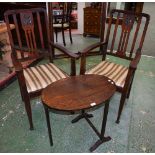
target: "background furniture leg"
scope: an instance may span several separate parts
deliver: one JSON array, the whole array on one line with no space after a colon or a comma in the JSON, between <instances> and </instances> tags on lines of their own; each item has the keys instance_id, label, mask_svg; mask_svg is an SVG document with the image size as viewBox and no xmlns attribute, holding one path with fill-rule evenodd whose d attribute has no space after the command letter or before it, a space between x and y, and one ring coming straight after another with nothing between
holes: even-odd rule
<instances>
[{"instance_id":1,"label":"background furniture leg","mask_svg":"<svg viewBox=\"0 0 155 155\"><path fill-rule=\"evenodd\" d=\"M62 27L62 35L64 46L66 46L65 40L64 29Z\"/></svg>"},{"instance_id":2,"label":"background furniture leg","mask_svg":"<svg viewBox=\"0 0 155 155\"><path fill-rule=\"evenodd\" d=\"M71 45L73 43L72 38L71 32L71 28L69 26L69 33Z\"/></svg>"},{"instance_id":3,"label":"background furniture leg","mask_svg":"<svg viewBox=\"0 0 155 155\"><path fill-rule=\"evenodd\" d=\"M56 33L58 33L57 30L58 29L55 29L56 41L57 42L58 42L57 37L58 34Z\"/></svg>"}]
</instances>

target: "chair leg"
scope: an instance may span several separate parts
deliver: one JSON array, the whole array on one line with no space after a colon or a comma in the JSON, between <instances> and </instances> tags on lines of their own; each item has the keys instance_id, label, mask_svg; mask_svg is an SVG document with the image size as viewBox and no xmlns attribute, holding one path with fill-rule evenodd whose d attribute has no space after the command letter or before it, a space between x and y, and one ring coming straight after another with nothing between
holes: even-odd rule
<instances>
[{"instance_id":1,"label":"chair leg","mask_svg":"<svg viewBox=\"0 0 155 155\"><path fill-rule=\"evenodd\" d=\"M57 42L58 42L57 37L57 32L58 34L57 29L55 29L56 41Z\"/></svg>"},{"instance_id":2,"label":"chair leg","mask_svg":"<svg viewBox=\"0 0 155 155\"><path fill-rule=\"evenodd\" d=\"M131 82L128 92L127 93L126 99L127 98L128 99L130 95L132 84Z\"/></svg>"},{"instance_id":3,"label":"chair leg","mask_svg":"<svg viewBox=\"0 0 155 155\"><path fill-rule=\"evenodd\" d=\"M24 101L24 93L23 95L22 91L20 91L21 96L23 103Z\"/></svg>"},{"instance_id":4,"label":"chair leg","mask_svg":"<svg viewBox=\"0 0 155 155\"><path fill-rule=\"evenodd\" d=\"M120 102L118 113L117 119L116 121L117 125L120 121L120 118L124 105L126 97L126 94L124 92L121 97Z\"/></svg>"},{"instance_id":5,"label":"chair leg","mask_svg":"<svg viewBox=\"0 0 155 155\"><path fill-rule=\"evenodd\" d=\"M69 27L69 33L71 45L73 43L72 38L71 31L71 27Z\"/></svg>"},{"instance_id":6,"label":"chair leg","mask_svg":"<svg viewBox=\"0 0 155 155\"><path fill-rule=\"evenodd\" d=\"M129 87L126 98L128 99L130 95L131 90L134 77L134 76L133 74L132 80Z\"/></svg>"},{"instance_id":7,"label":"chair leg","mask_svg":"<svg viewBox=\"0 0 155 155\"><path fill-rule=\"evenodd\" d=\"M30 130L33 130L34 129L33 125L32 116L32 112L31 108L30 101L29 97L24 97L24 101L26 112L28 117L30 128Z\"/></svg>"},{"instance_id":8,"label":"chair leg","mask_svg":"<svg viewBox=\"0 0 155 155\"><path fill-rule=\"evenodd\" d=\"M66 46L64 33L64 29L62 29L62 35L64 46Z\"/></svg>"}]
</instances>

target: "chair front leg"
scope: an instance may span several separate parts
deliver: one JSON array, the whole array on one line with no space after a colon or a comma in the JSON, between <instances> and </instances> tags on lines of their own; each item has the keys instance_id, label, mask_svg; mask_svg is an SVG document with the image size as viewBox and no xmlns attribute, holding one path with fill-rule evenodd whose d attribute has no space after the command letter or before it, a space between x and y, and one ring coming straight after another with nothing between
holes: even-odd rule
<instances>
[{"instance_id":1,"label":"chair front leg","mask_svg":"<svg viewBox=\"0 0 155 155\"><path fill-rule=\"evenodd\" d=\"M21 72L17 72L17 75L20 88L21 96L24 103L25 107L29 122L30 127L30 131L31 130L35 129L33 128L32 113L30 102L30 98L28 93L27 90L25 80L23 73L23 71L19 71Z\"/></svg>"},{"instance_id":2,"label":"chair front leg","mask_svg":"<svg viewBox=\"0 0 155 155\"><path fill-rule=\"evenodd\" d=\"M132 81L128 90L126 98L129 99L131 90L132 84L133 81Z\"/></svg>"},{"instance_id":3,"label":"chair front leg","mask_svg":"<svg viewBox=\"0 0 155 155\"><path fill-rule=\"evenodd\" d=\"M117 123L121 122L120 121L120 116L121 116L125 101L125 100L129 94L128 94L130 91L134 76L135 70L131 69L129 69L126 80L124 87L122 91L121 100L120 98L120 103L119 107L118 114L116 122Z\"/></svg>"},{"instance_id":4,"label":"chair front leg","mask_svg":"<svg viewBox=\"0 0 155 155\"><path fill-rule=\"evenodd\" d=\"M126 98L128 99L130 95L131 90L134 77L135 73L136 72L134 72L130 85L128 90Z\"/></svg>"},{"instance_id":5,"label":"chair front leg","mask_svg":"<svg viewBox=\"0 0 155 155\"><path fill-rule=\"evenodd\" d=\"M120 102L118 113L116 123L118 124L120 121L120 116L121 116L124 105L126 99L127 93L125 92L126 93L122 93L121 97Z\"/></svg>"}]
</instances>

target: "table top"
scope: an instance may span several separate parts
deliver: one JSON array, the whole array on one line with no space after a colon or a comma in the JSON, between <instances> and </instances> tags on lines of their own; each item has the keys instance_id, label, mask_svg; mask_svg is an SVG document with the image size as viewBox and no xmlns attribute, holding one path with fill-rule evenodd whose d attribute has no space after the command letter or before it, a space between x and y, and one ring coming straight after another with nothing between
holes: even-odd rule
<instances>
[{"instance_id":1,"label":"table top","mask_svg":"<svg viewBox=\"0 0 155 155\"><path fill-rule=\"evenodd\" d=\"M42 96L41 96L43 104L47 106L52 109L63 111L74 111L88 109L94 107L103 103L112 97L116 90L116 87L114 82L106 77L105 77L101 75L94 75L88 74L90 75L82 75L69 77L55 82L46 87L42 92Z\"/></svg>"}]
</instances>

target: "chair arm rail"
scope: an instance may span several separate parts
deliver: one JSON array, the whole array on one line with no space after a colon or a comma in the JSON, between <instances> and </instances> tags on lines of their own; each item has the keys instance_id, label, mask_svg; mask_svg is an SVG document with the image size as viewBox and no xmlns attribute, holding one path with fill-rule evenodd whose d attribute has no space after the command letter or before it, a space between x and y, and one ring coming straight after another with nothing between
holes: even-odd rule
<instances>
[{"instance_id":1,"label":"chair arm rail","mask_svg":"<svg viewBox=\"0 0 155 155\"><path fill-rule=\"evenodd\" d=\"M87 47L81 51L78 52L82 55L88 54L87 53L96 48L103 45L107 45L107 42L98 42L94 44Z\"/></svg>"},{"instance_id":2,"label":"chair arm rail","mask_svg":"<svg viewBox=\"0 0 155 155\"><path fill-rule=\"evenodd\" d=\"M51 46L59 50L65 54L72 58L76 59L80 58L78 57L80 56L70 51L59 44L57 44L50 42Z\"/></svg>"}]
</instances>

